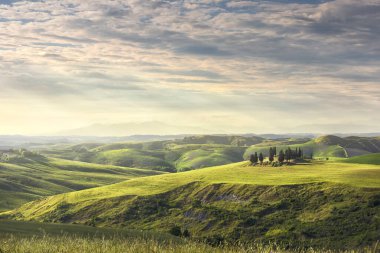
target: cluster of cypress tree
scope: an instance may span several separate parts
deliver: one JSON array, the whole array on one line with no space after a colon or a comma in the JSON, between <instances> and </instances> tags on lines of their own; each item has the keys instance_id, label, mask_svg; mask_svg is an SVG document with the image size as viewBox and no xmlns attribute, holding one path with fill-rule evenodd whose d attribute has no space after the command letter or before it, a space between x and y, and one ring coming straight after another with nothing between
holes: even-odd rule
<instances>
[{"instance_id":1,"label":"cluster of cypress tree","mask_svg":"<svg viewBox=\"0 0 380 253\"><path fill-rule=\"evenodd\" d=\"M288 161L288 162L292 159L302 158L303 156L303 151L301 148L297 148L294 150L289 147L285 150L285 152L281 149L278 155L278 161L281 162ZM255 152L255 153L250 155L250 162L254 164L259 162L257 161L263 162L264 158L263 154ZM270 162L273 162L275 157L277 156L277 148L275 147L270 147L269 150L269 154L268 158Z\"/></svg>"},{"instance_id":2,"label":"cluster of cypress tree","mask_svg":"<svg viewBox=\"0 0 380 253\"><path fill-rule=\"evenodd\" d=\"M301 148L297 148L294 150L292 150L289 146L285 151L285 152L282 150L280 150L278 158L279 162L283 162L285 160L289 162L292 159L302 158L303 156L303 150Z\"/></svg>"},{"instance_id":3,"label":"cluster of cypress tree","mask_svg":"<svg viewBox=\"0 0 380 253\"><path fill-rule=\"evenodd\" d=\"M264 157L262 153L260 152L259 156L256 151L255 153L250 155L250 162L254 164L259 162L258 161L260 161L260 163L262 163L264 159Z\"/></svg>"}]
</instances>

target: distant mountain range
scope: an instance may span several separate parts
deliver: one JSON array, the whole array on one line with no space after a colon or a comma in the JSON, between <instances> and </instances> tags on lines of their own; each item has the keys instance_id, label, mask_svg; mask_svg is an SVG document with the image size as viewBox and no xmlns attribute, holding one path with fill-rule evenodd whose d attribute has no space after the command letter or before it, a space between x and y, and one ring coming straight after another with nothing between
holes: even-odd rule
<instances>
[{"instance_id":1,"label":"distant mountain range","mask_svg":"<svg viewBox=\"0 0 380 253\"><path fill-rule=\"evenodd\" d=\"M127 142L142 142L159 141L181 139L192 136L203 136L200 134L170 134L166 135L146 134L140 134L120 136L101 136L84 134L85 132L84 127L78 132L78 135L66 133L68 135L36 136L12 135L0 135L0 149L6 149L18 147L23 147L27 148L41 145L61 143L104 143ZM252 137L254 136L263 138L276 140L277 139L300 138L314 138L322 135L323 134L309 133L286 133L284 134L229 134L231 135L223 134L215 134L211 136L233 136ZM343 134L337 133L332 134L341 137L357 136L358 137L375 137L380 136L380 133L347 133ZM107 128L107 125L98 126L99 131L102 128ZM75 133L74 129L71 133ZM80 132L84 135L79 135Z\"/></svg>"}]
</instances>

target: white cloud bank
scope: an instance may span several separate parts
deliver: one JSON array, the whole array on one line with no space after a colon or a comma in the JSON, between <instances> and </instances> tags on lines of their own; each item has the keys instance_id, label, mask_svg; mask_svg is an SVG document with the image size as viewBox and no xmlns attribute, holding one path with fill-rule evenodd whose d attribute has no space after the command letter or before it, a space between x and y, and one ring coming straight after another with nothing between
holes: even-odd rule
<instances>
[{"instance_id":1,"label":"white cloud bank","mask_svg":"<svg viewBox=\"0 0 380 253\"><path fill-rule=\"evenodd\" d=\"M214 132L287 132L295 130L297 125L312 125L341 124L343 133L345 125L366 125L366 131L378 131L380 102L380 2L375 0L297 1L197 1L193 0L177 1L164 0L146 1L55 0L37 1L8 1L0 4L0 133L42 134L98 123L139 122L156 120L190 126L184 133L193 127L201 127Z\"/></svg>"}]
</instances>

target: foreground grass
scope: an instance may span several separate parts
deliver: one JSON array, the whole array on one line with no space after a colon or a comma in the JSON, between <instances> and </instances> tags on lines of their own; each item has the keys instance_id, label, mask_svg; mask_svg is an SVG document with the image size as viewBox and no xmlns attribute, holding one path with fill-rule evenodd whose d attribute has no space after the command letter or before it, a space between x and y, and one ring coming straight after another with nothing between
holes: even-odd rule
<instances>
[{"instance_id":1,"label":"foreground grass","mask_svg":"<svg viewBox=\"0 0 380 253\"><path fill-rule=\"evenodd\" d=\"M245 253L291 253L295 252L300 253L319 253L326 252L335 253L339 252L346 253L376 253L380 244L376 243L369 247L363 247L355 250L333 251L309 248L298 248L286 249L287 247L272 243L265 245L261 243L239 244L241 243L211 246L203 241L179 238L163 232L110 228L99 228L87 226L67 224L58 224L14 221L0 220L0 252L3 253L133 253L157 252L190 253L204 253L208 252L225 253L236 253L240 252Z\"/></svg>"},{"instance_id":2,"label":"foreground grass","mask_svg":"<svg viewBox=\"0 0 380 253\"><path fill-rule=\"evenodd\" d=\"M133 238L139 238L150 239L160 241L177 240L178 238L166 233L160 233L153 231L146 231L130 229L106 228L87 226L75 224L62 224L52 223L30 222L7 220L0 220L0 238L11 235L19 238L24 237L34 237L38 238L48 236L57 236L68 235L76 237L101 238L110 238L119 237L132 239Z\"/></svg>"},{"instance_id":3,"label":"foreground grass","mask_svg":"<svg viewBox=\"0 0 380 253\"><path fill-rule=\"evenodd\" d=\"M281 249L275 245L267 246L263 246L259 244L251 246L245 246L241 245L212 247L206 244L197 242L187 241L178 242L174 241L166 241L162 242L152 239L128 239L120 237L116 237L108 239L104 238L73 237L68 235L54 236L46 236L40 237L24 237L6 236L0 237L0 252L5 253L96 253L159 253L207 253L211 252L222 253L262 253L288 253L295 252L300 253L304 252L306 253L339 252L337 251L329 251L309 249L305 250L296 250L292 251ZM339 251L347 253L376 253L377 245L359 250Z\"/></svg>"}]
</instances>

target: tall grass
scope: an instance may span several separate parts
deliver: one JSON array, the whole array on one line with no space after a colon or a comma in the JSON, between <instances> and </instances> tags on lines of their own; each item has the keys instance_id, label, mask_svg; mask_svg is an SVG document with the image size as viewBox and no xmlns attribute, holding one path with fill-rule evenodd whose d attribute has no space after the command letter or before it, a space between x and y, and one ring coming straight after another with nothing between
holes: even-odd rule
<instances>
[{"instance_id":1,"label":"tall grass","mask_svg":"<svg viewBox=\"0 0 380 253\"><path fill-rule=\"evenodd\" d=\"M251 246L236 245L232 246L214 247L199 242L187 241L180 242L171 240L163 241L145 238L135 238L127 239L122 237L106 238L94 238L64 235L58 236L53 236L47 235L39 237L20 237L11 235L7 237L3 235L0 239L0 253L147 253L207 253L209 252L222 253L289 253L294 252L301 253L318 253L327 252L332 253L336 251L327 251L310 249L306 250L296 250L290 251L277 248L275 245L269 246L263 246L259 244ZM343 253L377 253L376 249L377 245L373 246L375 247L358 250L340 251Z\"/></svg>"}]
</instances>

